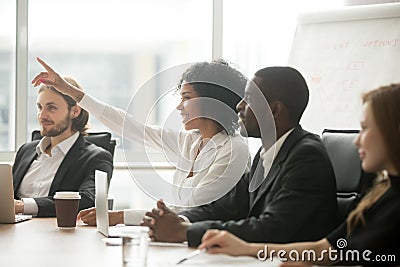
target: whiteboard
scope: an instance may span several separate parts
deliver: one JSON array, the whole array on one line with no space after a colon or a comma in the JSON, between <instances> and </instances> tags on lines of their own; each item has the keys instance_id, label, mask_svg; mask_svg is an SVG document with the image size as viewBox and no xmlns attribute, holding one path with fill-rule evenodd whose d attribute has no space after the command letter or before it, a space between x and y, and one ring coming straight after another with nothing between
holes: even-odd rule
<instances>
[{"instance_id":1,"label":"whiteboard","mask_svg":"<svg viewBox=\"0 0 400 267\"><path fill-rule=\"evenodd\" d=\"M297 69L304 75L310 90L310 101L301 121L303 127L313 132L320 134L324 128L339 129L358 129L361 111L361 97L362 93L381 86L400 81L400 3L392 4L350 7L339 10L305 14L299 16L298 23L289 58L288 65Z\"/></svg>"}]
</instances>

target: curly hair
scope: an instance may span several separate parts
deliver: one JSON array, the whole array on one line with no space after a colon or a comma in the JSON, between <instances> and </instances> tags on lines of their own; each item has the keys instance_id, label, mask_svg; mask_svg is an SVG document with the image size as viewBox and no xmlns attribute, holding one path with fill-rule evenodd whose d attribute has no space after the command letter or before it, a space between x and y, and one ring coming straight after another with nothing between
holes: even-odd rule
<instances>
[{"instance_id":1,"label":"curly hair","mask_svg":"<svg viewBox=\"0 0 400 267\"><path fill-rule=\"evenodd\" d=\"M231 67L229 63L223 60L215 60L211 62L204 62L196 63L191 66L183 73L178 86L178 90L180 89L183 83L190 84L198 95L204 99L209 98L218 101L201 101L201 113L203 117L211 118L215 121L230 135L234 135L236 130L238 129L236 110L236 106L243 97L247 80L244 75L237 70Z\"/></svg>"}]
</instances>

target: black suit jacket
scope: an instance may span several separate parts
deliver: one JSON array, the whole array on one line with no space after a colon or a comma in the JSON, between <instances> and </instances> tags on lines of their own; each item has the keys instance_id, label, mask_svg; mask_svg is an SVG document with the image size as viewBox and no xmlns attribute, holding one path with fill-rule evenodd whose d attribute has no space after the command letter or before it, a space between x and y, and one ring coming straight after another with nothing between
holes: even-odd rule
<instances>
[{"instance_id":1,"label":"black suit jacket","mask_svg":"<svg viewBox=\"0 0 400 267\"><path fill-rule=\"evenodd\" d=\"M79 191L81 197L79 210L94 206L95 196L95 188L94 173L96 169L107 172L109 181L111 177L113 168L113 160L111 154L107 151L88 142L80 135L63 160L60 165L53 180L47 197L34 198L38 206L38 217L51 217L55 216L55 207L53 197L56 191ZM18 200L17 192L26 173L32 163L37 156L36 149L39 141L33 141L25 144L18 150L13 167L14 197Z\"/></svg>"},{"instance_id":2,"label":"black suit jacket","mask_svg":"<svg viewBox=\"0 0 400 267\"><path fill-rule=\"evenodd\" d=\"M287 138L276 157L266 178L256 191L249 193L249 183L253 177L264 176L264 170L259 159L260 150L254 159L250 173L244 175L238 183L230 192L220 199L209 204L187 210L181 213L189 219L192 223L187 232L188 246L198 246L206 229L221 229L226 230L249 242L266 242L281 243L317 240L323 237L333 229L337 210L336 193L336 186L333 168L327 153L319 137L304 130L298 125Z\"/></svg>"}]
</instances>

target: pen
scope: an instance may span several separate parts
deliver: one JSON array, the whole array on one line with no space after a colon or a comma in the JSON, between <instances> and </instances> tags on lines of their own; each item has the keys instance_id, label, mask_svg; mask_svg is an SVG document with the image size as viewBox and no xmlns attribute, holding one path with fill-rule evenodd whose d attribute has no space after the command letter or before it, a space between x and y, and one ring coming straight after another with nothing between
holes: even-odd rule
<instances>
[{"instance_id":1,"label":"pen","mask_svg":"<svg viewBox=\"0 0 400 267\"><path fill-rule=\"evenodd\" d=\"M185 261L194 257L201 254L202 253L206 252L206 249L205 248L200 250L198 249L190 253L178 261L176 264L180 264Z\"/></svg>"}]
</instances>

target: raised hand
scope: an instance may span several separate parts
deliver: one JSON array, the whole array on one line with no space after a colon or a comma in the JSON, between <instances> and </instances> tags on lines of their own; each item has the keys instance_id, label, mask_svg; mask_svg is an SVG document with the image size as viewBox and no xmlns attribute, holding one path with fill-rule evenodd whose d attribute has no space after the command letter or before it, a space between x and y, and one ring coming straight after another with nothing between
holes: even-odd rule
<instances>
[{"instance_id":1,"label":"raised hand","mask_svg":"<svg viewBox=\"0 0 400 267\"><path fill-rule=\"evenodd\" d=\"M46 72L40 72L31 82L35 87L43 83L44 84L56 87L59 85L62 85L63 82L67 83L62 77L49 66L41 59L37 56L37 60L46 70Z\"/></svg>"},{"instance_id":2,"label":"raised hand","mask_svg":"<svg viewBox=\"0 0 400 267\"><path fill-rule=\"evenodd\" d=\"M48 65L41 59L37 56L37 61L44 67L46 71L39 73L31 82L35 87L41 84L44 84L53 87L60 92L71 97L78 102L83 98L84 92L69 83L59 74Z\"/></svg>"}]
</instances>

